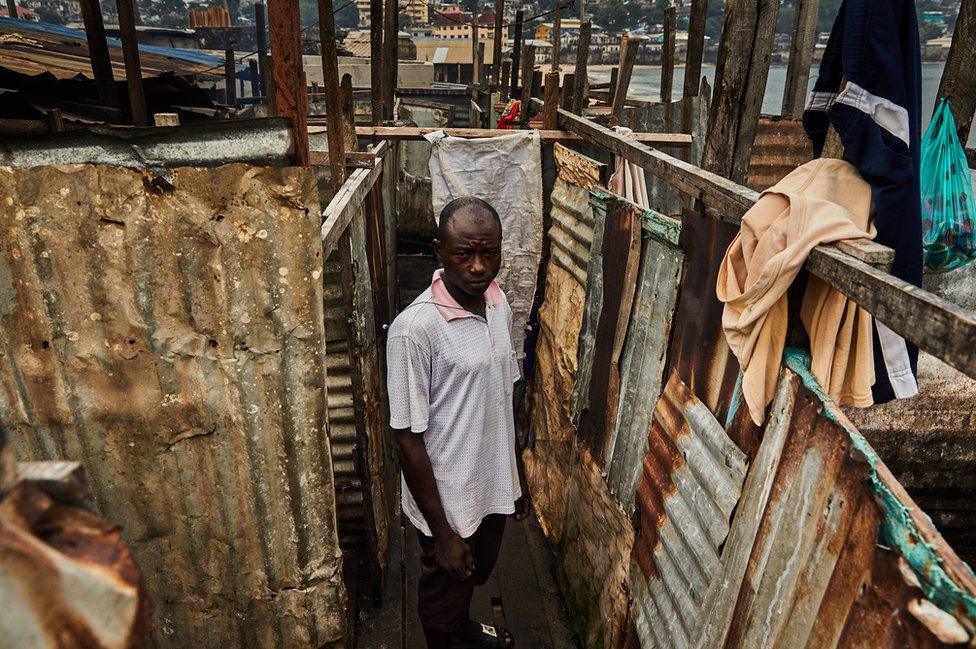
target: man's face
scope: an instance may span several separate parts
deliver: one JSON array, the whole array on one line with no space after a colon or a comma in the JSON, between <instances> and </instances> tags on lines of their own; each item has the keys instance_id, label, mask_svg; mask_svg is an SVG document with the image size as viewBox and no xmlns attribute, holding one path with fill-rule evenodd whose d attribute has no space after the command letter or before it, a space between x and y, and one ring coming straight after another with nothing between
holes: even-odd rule
<instances>
[{"instance_id":1,"label":"man's face","mask_svg":"<svg viewBox=\"0 0 976 649\"><path fill-rule=\"evenodd\" d=\"M454 214L448 222L441 239L434 241L435 252L444 269L443 277L446 282L463 293L473 296L483 295L492 280L498 275L501 259L501 242L502 236L500 224L492 215L478 208L464 208Z\"/></svg>"}]
</instances>

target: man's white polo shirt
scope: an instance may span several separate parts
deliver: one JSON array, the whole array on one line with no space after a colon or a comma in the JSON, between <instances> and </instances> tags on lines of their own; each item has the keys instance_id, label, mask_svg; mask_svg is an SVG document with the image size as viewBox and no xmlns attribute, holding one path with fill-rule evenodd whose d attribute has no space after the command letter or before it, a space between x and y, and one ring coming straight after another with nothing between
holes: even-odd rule
<instances>
[{"instance_id":1,"label":"man's white polo shirt","mask_svg":"<svg viewBox=\"0 0 976 649\"><path fill-rule=\"evenodd\" d=\"M512 399L513 382L520 377L511 340L511 308L495 281L486 290L486 319L464 310L449 294L438 271L434 274L432 285L396 317L389 330L387 350L390 427L422 434L448 523L463 538L473 535L484 516L494 513L511 514L521 493L515 454L515 432ZM402 477L402 509L414 525L429 537L432 533Z\"/></svg>"}]
</instances>

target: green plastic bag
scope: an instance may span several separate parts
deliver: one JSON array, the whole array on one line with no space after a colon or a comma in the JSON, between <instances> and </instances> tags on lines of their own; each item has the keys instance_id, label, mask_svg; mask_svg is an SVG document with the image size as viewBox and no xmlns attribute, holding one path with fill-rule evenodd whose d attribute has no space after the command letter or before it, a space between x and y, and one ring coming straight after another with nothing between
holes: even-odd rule
<instances>
[{"instance_id":1,"label":"green plastic bag","mask_svg":"<svg viewBox=\"0 0 976 649\"><path fill-rule=\"evenodd\" d=\"M976 255L976 233L973 228L976 217L976 204L973 197L973 178L968 166L964 150L957 136L955 123L946 97L939 102L921 142L920 187L921 191L924 261L926 270L935 272L952 270L972 262Z\"/></svg>"}]
</instances>

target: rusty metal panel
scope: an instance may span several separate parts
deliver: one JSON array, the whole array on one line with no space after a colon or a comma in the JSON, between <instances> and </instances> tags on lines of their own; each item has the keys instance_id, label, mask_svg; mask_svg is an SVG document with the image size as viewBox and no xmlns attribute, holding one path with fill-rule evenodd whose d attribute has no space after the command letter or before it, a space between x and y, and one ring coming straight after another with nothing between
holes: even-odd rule
<instances>
[{"instance_id":1,"label":"rusty metal panel","mask_svg":"<svg viewBox=\"0 0 976 649\"><path fill-rule=\"evenodd\" d=\"M325 353L319 207L314 171L230 165L213 169L175 169L169 182L130 169L79 165L22 169L0 168L0 218L5 236L0 244L0 415L22 459L76 459L87 465L98 509L124 527L123 538L133 550L157 607L154 643L157 647L317 646L343 638L345 593L341 580L330 447L326 434Z\"/></svg>"},{"instance_id":2,"label":"rusty metal panel","mask_svg":"<svg viewBox=\"0 0 976 649\"><path fill-rule=\"evenodd\" d=\"M654 410L654 418L648 434L649 451L643 462L643 477L637 488L637 503L641 528L634 545L631 584L636 596L633 615L638 633L652 646L687 647L694 643L701 606L711 579L719 565L719 555L728 533L731 514L737 504L746 472L746 457L727 436L721 425L674 372Z\"/></svg>"},{"instance_id":3,"label":"rusty metal panel","mask_svg":"<svg viewBox=\"0 0 976 649\"><path fill-rule=\"evenodd\" d=\"M835 647L858 646L889 647L929 647L970 641L976 628L976 579L944 541L839 408L829 400L810 374L807 353L789 350L764 435L741 497L729 539L702 607L701 625L695 634L697 647Z\"/></svg>"},{"instance_id":4,"label":"rusty metal panel","mask_svg":"<svg viewBox=\"0 0 976 649\"><path fill-rule=\"evenodd\" d=\"M588 189L599 186L603 165L556 143L552 149L558 172L553 191L552 226L549 231L549 259L544 282L544 296L539 312L539 335L536 347L536 360L532 391L530 445L524 454L526 473L538 517L547 535L555 544L562 538L571 468L578 457L575 445L576 431L572 421L570 399L576 379L578 346L586 294L586 270L593 219ZM584 241L575 240L574 247L583 261L562 255L557 248L557 230Z\"/></svg>"},{"instance_id":5,"label":"rusty metal panel","mask_svg":"<svg viewBox=\"0 0 976 649\"><path fill-rule=\"evenodd\" d=\"M73 484L69 493L58 493L63 485L44 479L25 479L24 466L42 470L31 473L59 474L58 466L77 463L21 463L18 477L24 480L0 500L0 621L0 646L21 649L46 649L50 647L73 647L88 649L125 649L147 646L151 604L140 573L129 550L121 540L119 526L92 513L84 503L89 499L83 484Z\"/></svg>"},{"instance_id":6,"label":"rusty metal panel","mask_svg":"<svg viewBox=\"0 0 976 649\"><path fill-rule=\"evenodd\" d=\"M747 186L757 191L762 191L772 186L799 166L811 160L813 156L811 140L807 135L800 120L794 120L777 116L768 116L764 115L759 118L749 165Z\"/></svg>"},{"instance_id":7,"label":"rusty metal panel","mask_svg":"<svg viewBox=\"0 0 976 649\"><path fill-rule=\"evenodd\" d=\"M607 455L610 459L607 474L608 485L625 511L632 511L636 485L642 470L642 460L648 451L647 436L655 403L662 390L667 353L683 258L677 239L681 223L667 217L648 211L642 218L642 246L640 268L632 313L620 362L620 399ZM670 226L671 239L659 235L664 226Z\"/></svg>"},{"instance_id":8,"label":"rusty metal panel","mask_svg":"<svg viewBox=\"0 0 976 649\"><path fill-rule=\"evenodd\" d=\"M721 327L723 305L714 294L720 262L732 240L738 233L738 227L710 216L686 210L682 215L682 233L681 242L685 261L672 330L672 339L669 351L668 371L677 370L683 382L691 388L698 398L708 406L720 421L725 421L739 370L736 359L730 352Z\"/></svg>"}]
</instances>

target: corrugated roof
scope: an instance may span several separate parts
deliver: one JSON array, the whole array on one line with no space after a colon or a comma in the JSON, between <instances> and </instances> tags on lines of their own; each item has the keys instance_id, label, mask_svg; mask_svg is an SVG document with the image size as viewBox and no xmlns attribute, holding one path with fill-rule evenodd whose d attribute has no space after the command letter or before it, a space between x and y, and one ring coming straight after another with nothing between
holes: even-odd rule
<instances>
[{"instance_id":1,"label":"corrugated roof","mask_svg":"<svg viewBox=\"0 0 976 649\"><path fill-rule=\"evenodd\" d=\"M92 78L86 35L84 31L47 23L33 23L0 17L0 66L29 75L33 75L48 72L59 78L71 78L81 74ZM216 76L223 75L223 59L198 51L143 45L139 45L143 76L150 77L166 71L187 74L208 72ZM125 78L121 41L114 38L106 38L115 77L121 80Z\"/></svg>"}]
</instances>

